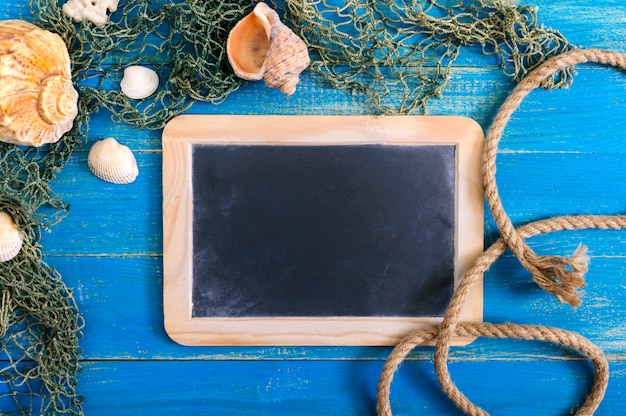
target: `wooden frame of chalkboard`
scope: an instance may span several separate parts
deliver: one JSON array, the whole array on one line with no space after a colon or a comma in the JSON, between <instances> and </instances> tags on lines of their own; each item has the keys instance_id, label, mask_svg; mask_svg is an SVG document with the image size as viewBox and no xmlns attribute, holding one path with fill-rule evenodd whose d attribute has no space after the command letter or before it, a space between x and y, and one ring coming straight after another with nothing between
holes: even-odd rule
<instances>
[{"instance_id":1,"label":"wooden frame of chalkboard","mask_svg":"<svg viewBox=\"0 0 626 416\"><path fill-rule=\"evenodd\" d=\"M265 151L251 154L264 154L266 149L328 149L334 147L343 151L362 151L371 147L383 149L414 149L417 155L424 149L449 148L453 157L450 172L439 175L434 163L435 173L431 174L436 188L440 176L452 177L452 232L444 235L450 235L452 251L451 260L454 286L483 250L483 199L480 171L483 133L479 125L470 119L462 117L402 116L277 116L183 115L170 120L163 133L164 322L167 333L175 341L184 345L393 345L413 330L441 321L442 312L435 316L398 316L387 311L368 316L337 312L331 307L331 313L299 314L295 316L269 311L248 316L245 312L202 312L194 311L194 284L194 268L204 267L204 263L194 263L194 244L203 244L200 236L220 224L214 223L203 224L202 232L194 231L194 215L200 215L194 207L204 196L194 190L194 157L195 149L249 149L256 146ZM463 311L462 320L477 322L482 321L482 284L474 288ZM215 154L212 163L195 163L201 165L219 164L230 152ZM457 346L468 343L472 339L456 339ZM214 258L216 254L203 252L200 257ZM403 294L404 290L401 284L394 289ZM261 290L257 290L245 295L250 298ZM390 183L384 186L391 189L398 185ZM239 256L234 263L244 263ZM340 160L349 159L340 154ZM245 175L258 175L255 171ZM432 208L441 211L441 207Z\"/></svg>"}]
</instances>

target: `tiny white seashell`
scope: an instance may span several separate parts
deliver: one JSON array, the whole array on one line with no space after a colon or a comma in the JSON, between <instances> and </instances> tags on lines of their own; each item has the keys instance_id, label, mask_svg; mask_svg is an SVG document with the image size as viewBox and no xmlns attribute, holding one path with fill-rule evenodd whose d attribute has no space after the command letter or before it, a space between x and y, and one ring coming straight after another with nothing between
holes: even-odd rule
<instances>
[{"instance_id":1,"label":"tiny white seashell","mask_svg":"<svg viewBox=\"0 0 626 416\"><path fill-rule=\"evenodd\" d=\"M104 25L108 19L108 13L111 13L117 10L119 0L70 0L62 6L63 13L77 21L88 20L99 26Z\"/></svg>"},{"instance_id":2,"label":"tiny white seashell","mask_svg":"<svg viewBox=\"0 0 626 416\"><path fill-rule=\"evenodd\" d=\"M123 93L128 97L132 99L141 99L146 98L154 93L157 89L159 85L159 78L157 73L153 70L144 66L133 65L124 69L124 73L122 81L120 83L120 87Z\"/></svg>"},{"instance_id":3,"label":"tiny white seashell","mask_svg":"<svg viewBox=\"0 0 626 416\"><path fill-rule=\"evenodd\" d=\"M134 155L128 147L120 144L113 138L106 138L95 143L91 148L88 155L88 165L93 174L97 177L105 181L116 184L126 184L131 183L138 177L138 166Z\"/></svg>"},{"instance_id":4,"label":"tiny white seashell","mask_svg":"<svg viewBox=\"0 0 626 416\"><path fill-rule=\"evenodd\" d=\"M0 212L0 262L5 262L14 258L20 252L23 242L23 238L13 221L10 215L5 212Z\"/></svg>"}]
</instances>

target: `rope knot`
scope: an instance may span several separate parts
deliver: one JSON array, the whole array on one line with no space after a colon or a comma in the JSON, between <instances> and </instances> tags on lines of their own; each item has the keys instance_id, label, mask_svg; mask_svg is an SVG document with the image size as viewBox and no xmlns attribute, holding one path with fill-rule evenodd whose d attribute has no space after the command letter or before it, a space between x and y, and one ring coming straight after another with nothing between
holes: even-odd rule
<instances>
[{"instance_id":1,"label":"rope knot","mask_svg":"<svg viewBox=\"0 0 626 416\"><path fill-rule=\"evenodd\" d=\"M545 291L553 295L561 302L566 303L575 308L581 304L577 290L585 286L584 276L588 269L589 258L586 246L580 245L571 257L553 256L538 256L529 249L530 253L526 257L526 264L527 268L531 273L536 283Z\"/></svg>"}]
</instances>

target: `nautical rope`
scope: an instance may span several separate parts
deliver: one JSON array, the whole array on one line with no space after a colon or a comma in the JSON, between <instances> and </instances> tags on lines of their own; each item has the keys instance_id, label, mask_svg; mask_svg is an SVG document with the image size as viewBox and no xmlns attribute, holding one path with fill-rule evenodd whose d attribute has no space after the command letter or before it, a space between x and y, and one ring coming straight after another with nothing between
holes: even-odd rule
<instances>
[{"instance_id":1,"label":"nautical rope","mask_svg":"<svg viewBox=\"0 0 626 416\"><path fill-rule=\"evenodd\" d=\"M509 118L524 98L547 78L562 69L579 63L594 62L626 69L626 56L615 52L593 49L579 49L569 53L565 53L546 62L534 71L518 85L504 103L495 118L487 136L483 156L483 184L488 204L505 242L524 266L532 275L539 286L555 296L562 302L575 306L581 304L575 289L584 286L583 274L588 270L584 247L579 247L571 258L548 256L537 256L524 242L515 229L504 209L499 195L495 177L496 170L495 161L498 144Z\"/></svg>"},{"instance_id":2,"label":"nautical rope","mask_svg":"<svg viewBox=\"0 0 626 416\"><path fill-rule=\"evenodd\" d=\"M529 325L459 322L460 314L472 287L483 278L484 273L508 247L532 275L538 285L561 301L575 307L581 303L576 290L584 285L583 275L587 270L586 247L580 246L571 257L549 256L539 256L525 243L525 239L535 235L557 231L593 228L606 229L621 229L626 227L626 215L587 215L555 217L531 223L516 229L505 211L498 193L495 162L498 145L509 119L525 97L545 80L564 69L580 63L591 62L626 69L626 55L611 51L595 49L574 49L547 60L520 82L500 108L488 132L483 152L483 182L486 200L501 233L501 238L485 251L465 274L454 294L441 324L417 331L407 336L394 348L382 370L378 386L378 415L390 416L392 412L389 398L391 383L398 367L414 347L436 340L434 363L438 380L444 392L467 415L488 415L485 411L470 401L452 381L447 364L452 337L473 337L508 338L547 341L571 347L579 351L591 360L595 370L594 382L584 402L576 411L575 415L592 415L603 399L608 383L609 373L607 359L599 348L582 336L559 328Z\"/></svg>"}]
</instances>

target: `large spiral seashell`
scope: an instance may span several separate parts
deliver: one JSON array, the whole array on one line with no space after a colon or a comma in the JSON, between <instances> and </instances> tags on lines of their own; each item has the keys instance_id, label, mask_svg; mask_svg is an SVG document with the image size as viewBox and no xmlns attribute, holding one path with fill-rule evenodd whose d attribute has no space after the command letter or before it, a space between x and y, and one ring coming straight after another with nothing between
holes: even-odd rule
<instances>
[{"instance_id":1,"label":"large spiral seashell","mask_svg":"<svg viewBox=\"0 0 626 416\"><path fill-rule=\"evenodd\" d=\"M128 184L134 181L138 175L138 168L136 160L130 148L119 143L113 138L106 138L95 143L91 148L88 155L88 165L93 174L97 177L105 181L116 184Z\"/></svg>"},{"instance_id":2,"label":"large spiral seashell","mask_svg":"<svg viewBox=\"0 0 626 416\"><path fill-rule=\"evenodd\" d=\"M11 260L18 254L22 247L23 241L22 235L14 223L10 215L5 212L0 212L0 262L5 262Z\"/></svg>"},{"instance_id":3,"label":"large spiral seashell","mask_svg":"<svg viewBox=\"0 0 626 416\"><path fill-rule=\"evenodd\" d=\"M67 48L60 36L21 20L0 21L0 141L22 145L37 146L58 141L62 135L71 129L78 110L77 106L78 94L71 83L71 65Z\"/></svg>"},{"instance_id":4,"label":"large spiral seashell","mask_svg":"<svg viewBox=\"0 0 626 416\"><path fill-rule=\"evenodd\" d=\"M290 29L281 22L278 14L265 3L259 2L251 13L238 22L229 34L226 47L229 61L236 75L241 78L249 80L258 80L263 79L268 87L277 88L282 92L288 95L293 94L299 81L299 74L310 64L310 60L306 44Z\"/></svg>"}]
</instances>

